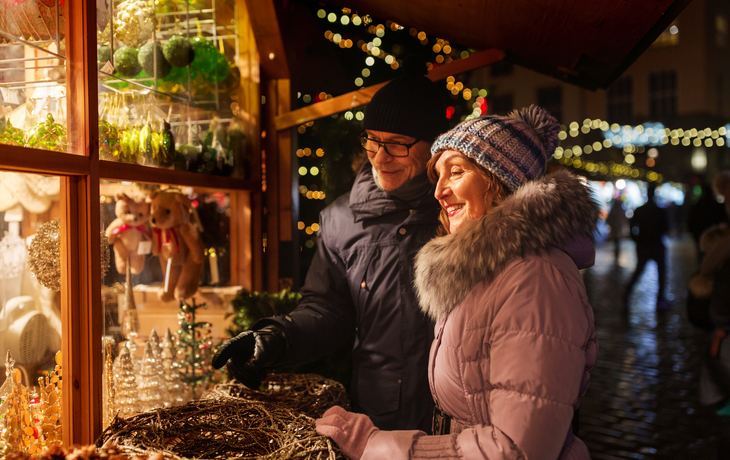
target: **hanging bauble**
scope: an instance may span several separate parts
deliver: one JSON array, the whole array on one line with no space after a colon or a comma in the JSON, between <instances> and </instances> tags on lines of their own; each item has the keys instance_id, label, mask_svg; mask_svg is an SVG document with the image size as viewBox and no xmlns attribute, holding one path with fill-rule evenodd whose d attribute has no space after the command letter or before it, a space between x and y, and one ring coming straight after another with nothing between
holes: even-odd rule
<instances>
[{"instance_id":1,"label":"hanging bauble","mask_svg":"<svg viewBox=\"0 0 730 460\"><path fill-rule=\"evenodd\" d=\"M0 144L3 144L17 146L23 146L24 144L25 133L21 129L13 127L11 121L8 119L5 124L3 129L0 132Z\"/></svg>"},{"instance_id":2,"label":"hanging bauble","mask_svg":"<svg viewBox=\"0 0 730 460\"><path fill-rule=\"evenodd\" d=\"M194 52L190 40L180 35L174 35L164 44L163 51L164 55L168 62L174 67L185 67L191 64L194 58Z\"/></svg>"},{"instance_id":3,"label":"hanging bauble","mask_svg":"<svg viewBox=\"0 0 730 460\"><path fill-rule=\"evenodd\" d=\"M216 64L214 70L214 77L217 82L221 82L225 80L228 76L229 72L229 66L228 61L223 54L218 53Z\"/></svg>"},{"instance_id":4,"label":"hanging bauble","mask_svg":"<svg viewBox=\"0 0 730 460\"><path fill-rule=\"evenodd\" d=\"M60 226L60 219L56 219L40 226L37 231L30 245L28 260L30 270L35 276L40 284L45 287L59 292L61 287L60 278L60 239L61 235Z\"/></svg>"},{"instance_id":5,"label":"hanging bauble","mask_svg":"<svg viewBox=\"0 0 730 460\"><path fill-rule=\"evenodd\" d=\"M65 31L65 20L63 14L58 15L58 28L56 18L57 9L53 1L24 0L20 1L5 2L7 7L0 9L0 16L3 16L9 31L12 35L21 37L30 41L55 39L58 33L58 38L62 38ZM60 1L58 10L62 11L63 1Z\"/></svg>"},{"instance_id":6,"label":"hanging bauble","mask_svg":"<svg viewBox=\"0 0 730 460\"><path fill-rule=\"evenodd\" d=\"M110 25L108 22L104 29L100 31L100 30L97 29L97 43L100 45L105 45L109 44L111 37L111 30Z\"/></svg>"},{"instance_id":7,"label":"hanging bauble","mask_svg":"<svg viewBox=\"0 0 730 460\"><path fill-rule=\"evenodd\" d=\"M56 122L49 112L46 117L46 121L40 123L31 129L26 133L25 146L33 148L61 152L66 152L67 146L66 128Z\"/></svg>"},{"instance_id":8,"label":"hanging bauble","mask_svg":"<svg viewBox=\"0 0 730 460\"><path fill-rule=\"evenodd\" d=\"M121 149L121 142L119 130L116 125L113 124L106 121L99 121L99 158L103 160L118 160Z\"/></svg>"},{"instance_id":9,"label":"hanging bauble","mask_svg":"<svg viewBox=\"0 0 730 460\"><path fill-rule=\"evenodd\" d=\"M131 47L139 47L152 37L155 27L155 17L153 9L143 0L127 0L116 7L117 11L115 16L114 33L115 38L124 44Z\"/></svg>"},{"instance_id":10,"label":"hanging bauble","mask_svg":"<svg viewBox=\"0 0 730 460\"><path fill-rule=\"evenodd\" d=\"M128 77L135 77L142 69L138 61L138 57L139 49L132 47L124 47L116 50L114 53L114 67L121 76Z\"/></svg>"},{"instance_id":11,"label":"hanging bauble","mask_svg":"<svg viewBox=\"0 0 730 460\"><path fill-rule=\"evenodd\" d=\"M157 42L149 42L140 48L138 55L138 62L148 75L161 79L166 77L170 72L172 67L171 66L164 56L162 43Z\"/></svg>"},{"instance_id":12,"label":"hanging bauble","mask_svg":"<svg viewBox=\"0 0 730 460\"><path fill-rule=\"evenodd\" d=\"M219 53L213 43L201 36L197 36L189 40L194 51L194 58L190 66L193 71L197 74L207 74L214 69L217 63Z\"/></svg>"},{"instance_id":13,"label":"hanging bauble","mask_svg":"<svg viewBox=\"0 0 730 460\"><path fill-rule=\"evenodd\" d=\"M100 46L97 50L97 62L103 64L104 64L112 59L111 56L111 50L109 46L103 45L105 46Z\"/></svg>"}]
</instances>

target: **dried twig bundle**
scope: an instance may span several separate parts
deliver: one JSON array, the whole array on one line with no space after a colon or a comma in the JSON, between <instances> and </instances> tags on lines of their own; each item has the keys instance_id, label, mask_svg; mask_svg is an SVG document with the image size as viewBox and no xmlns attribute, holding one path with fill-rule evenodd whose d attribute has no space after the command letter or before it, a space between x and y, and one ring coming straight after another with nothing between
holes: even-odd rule
<instances>
[{"instance_id":1,"label":"dried twig bundle","mask_svg":"<svg viewBox=\"0 0 730 460\"><path fill-rule=\"evenodd\" d=\"M300 412L314 418L320 418L326 410L337 405L349 410L349 400L345 389L340 383L315 374L270 374L261 384L269 389L265 391L251 390L239 382L232 380L219 384L213 389L204 395L203 398L219 399L224 398L237 398L249 401L268 402L279 404L296 412Z\"/></svg>"},{"instance_id":2,"label":"dried twig bundle","mask_svg":"<svg viewBox=\"0 0 730 460\"><path fill-rule=\"evenodd\" d=\"M117 417L96 442L98 446L116 442L119 450L127 454L148 455L154 452L162 454L166 459L249 459L272 460L296 459L307 460L333 460L344 457L329 438L320 436L316 433L313 419L282 406L233 398L195 400L184 405L147 412L125 419Z\"/></svg>"}]
</instances>

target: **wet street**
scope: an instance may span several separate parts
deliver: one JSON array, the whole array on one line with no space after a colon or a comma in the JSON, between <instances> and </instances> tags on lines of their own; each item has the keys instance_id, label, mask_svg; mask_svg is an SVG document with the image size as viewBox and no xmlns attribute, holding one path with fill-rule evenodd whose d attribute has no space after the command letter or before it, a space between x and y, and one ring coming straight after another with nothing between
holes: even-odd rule
<instances>
[{"instance_id":1,"label":"wet street","mask_svg":"<svg viewBox=\"0 0 730 460\"><path fill-rule=\"evenodd\" d=\"M687 281L696 268L695 250L691 237L669 239L667 289L674 308L657 311L655 305L658 286L656 265L650 261L634 289L628 313L624 313L622 298L625 284L630 277L636 262L633 242L623 239L618 263L614 258L612 242L598 245L595 266L584 273L587 291L594 310L600 350L598 364L593 371L589 389L581 404L579 436L587 443L594 460L636 459L716 459L717 439L715 431L716 418L713 412L698 403L699 371L707 334L695 328L687 321L685 307Z\"/></svg>"}]
</instances>

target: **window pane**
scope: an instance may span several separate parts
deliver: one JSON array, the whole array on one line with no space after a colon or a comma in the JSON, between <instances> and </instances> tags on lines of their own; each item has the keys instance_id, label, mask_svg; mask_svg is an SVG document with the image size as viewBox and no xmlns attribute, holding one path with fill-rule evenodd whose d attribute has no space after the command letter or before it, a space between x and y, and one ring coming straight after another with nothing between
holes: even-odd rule
<instances>
[{"instance_id":1,"label":"window pane","mask_svg":"<svg viewBox=\"0 0 730 460\"><path fill-rule=\"evenodd\" d=\"M224 192L131 183L107 182L101 184L101 216L106 235L112 243L110 268L102 287L102 301L105 311L105 338L109 343L111 375L115 388L115 401L109 402L107 395L105 418L120 409L125 415L141 409L177 404L194 397L200 397L208 382L212 345L228 337L230 322L226 315L230 310L231 300L242 287L231 285L230 195ZM160 353L155 364L145 357L148 342L153 354ZM197 322L207 323L190 328L186 327ZM173 357L180 367L171 368Z\"/></svg>"},{"instance_id":2,"label":"window pane","mask_svg":"<svg viewBox=\"0 0 730 460\"><path fill-rule=\"evenodd\" d=\"M112 9L98 10L99 38L97 52L99 75L100 159L234 177L251 177L252 144L258 99L250 96L247 82L255 77L248 52L252 38L245 34L250 30L245 20L236 20L236 14L243 6L234 10L223 1L200 0L195 2L155 2L155 6L134 7L135 2L123 2Z\"/></svg>"},{"instance_id":3,"label":"window pane","mask_svg":"<svg viewBox=\"0 0 730 460\"><path fill-rule=\"evenodd\" d=\"M63 152L67 152L66 123L67 116L65 46L65 23L63 13L63 2L59 0L32 0L21 2L0 2L0 143Z\"/></svg>"},{"instance_id":4,"label":"window pane","mask_svg":"<svg viewBox=\"0 0 730 460\"><path fill-rule=\"evenodd\" d=\"M48 446L61 443L60 398L59 374L62 331L60 304L60 212L60 178L7 172L0 172L0 287L0 350L4 372L0 372L0 401L0 413L5 414L4 426L10 433L6 438L12 450L30 453L41 450L42 445ZM7 416L7 410L11 405L19 409L18 416ZM28 428L34 434L26 435Z\"/></svg>"}]
</instances>

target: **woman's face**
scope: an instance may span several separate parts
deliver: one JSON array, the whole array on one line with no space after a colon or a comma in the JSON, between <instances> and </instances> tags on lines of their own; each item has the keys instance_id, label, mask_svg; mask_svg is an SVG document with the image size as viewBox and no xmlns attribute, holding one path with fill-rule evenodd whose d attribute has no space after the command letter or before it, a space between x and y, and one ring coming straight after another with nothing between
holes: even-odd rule
<instances>
[{"instance_id":1,"label":"woman's face","mask_svg":"<svg viewBox=\"0 0 730 460\"><path fill-rule=\"evenodd\" d=\"M449 232L454 233L468 220L474 220L486 214L491 208L487 205L493 201L486 196L489 191L489 185L488 180L480 169L459 152L452 150L447 150L441 156L434 167L438 177L436 186L435 197L448 214Z\"/></svg>"}]
</instances>

